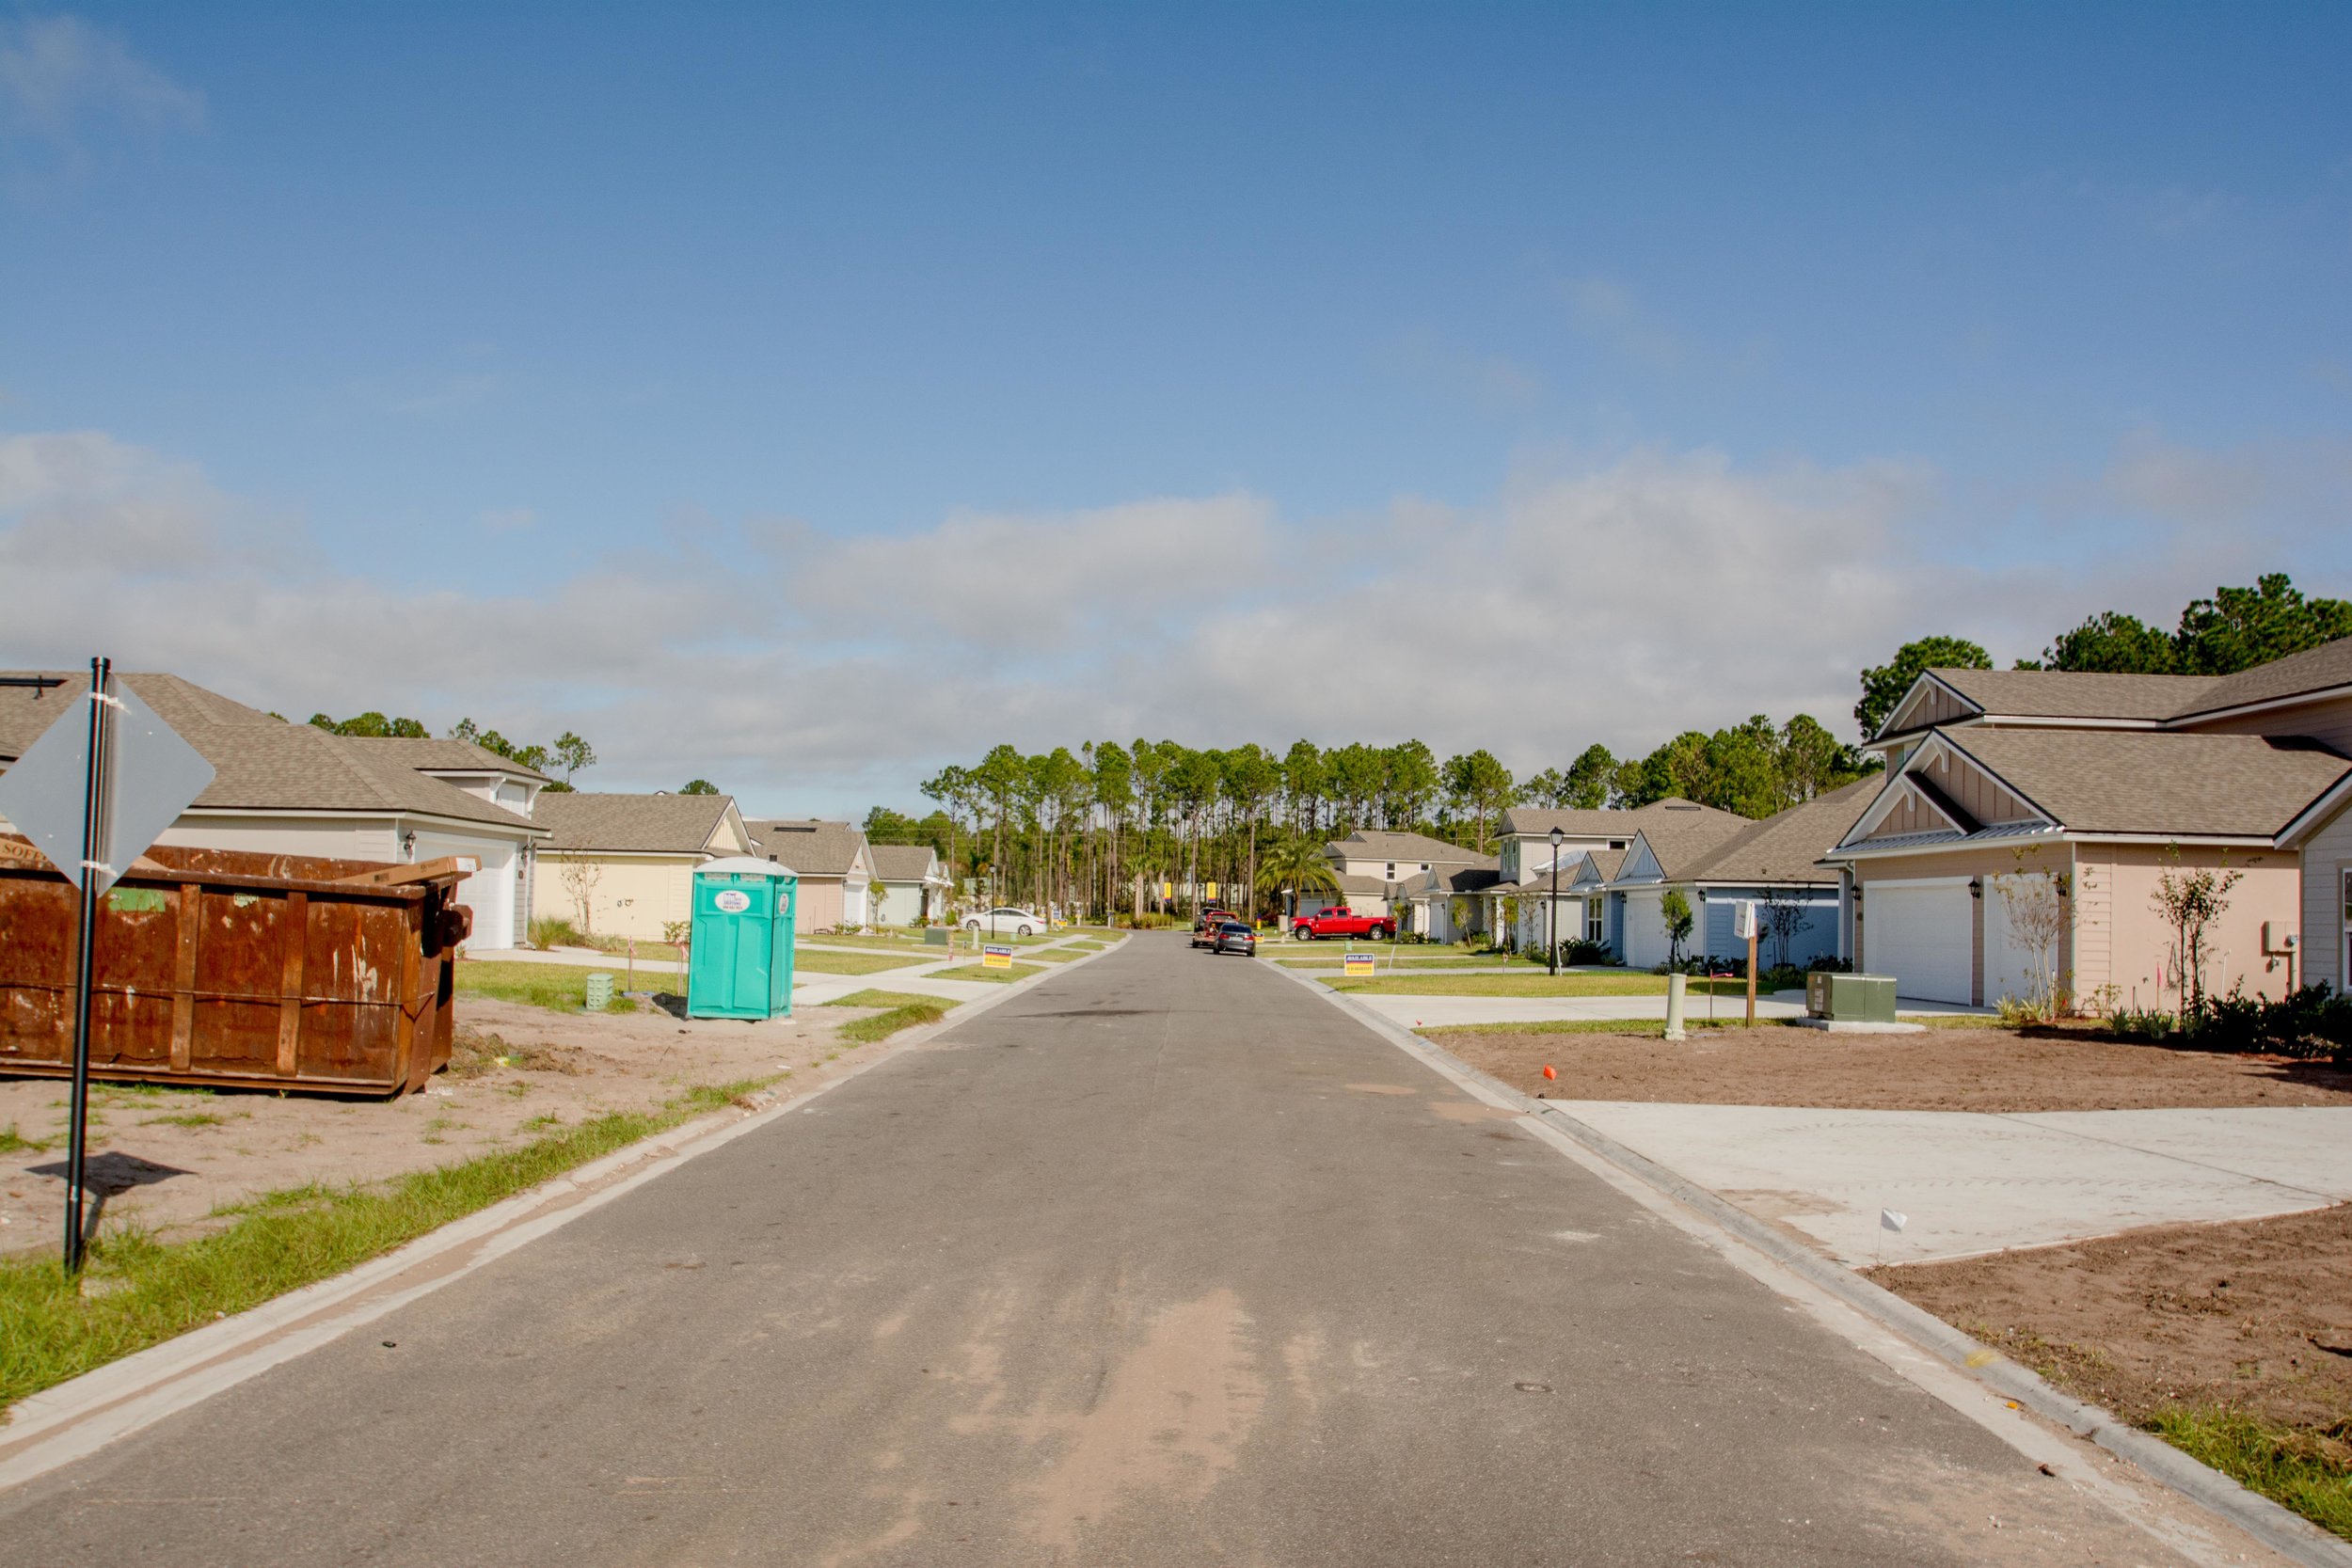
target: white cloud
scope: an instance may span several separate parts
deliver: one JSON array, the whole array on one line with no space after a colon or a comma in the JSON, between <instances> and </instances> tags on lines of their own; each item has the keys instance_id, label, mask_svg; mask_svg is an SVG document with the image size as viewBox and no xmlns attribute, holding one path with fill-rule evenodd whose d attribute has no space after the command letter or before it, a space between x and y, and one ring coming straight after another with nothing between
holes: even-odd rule
<instances>
[{"instance_id":1,"label":"white cloud","mask_svg":"<svg viewBox=\"0 0 2352 1568\"><path fill-rule=\"evenodd\" d=\"M54 144L67 144L94 121L118 121L156 128L197 128L205 120L205 102L202 94L181 86L132 54L119 38L76 17L61 15L0 23L0 124L11 135L36 136Z\"/></svg>"},{"instance_id":2,"label":"white cloud","mask_svg":"<svg viewBox=\"0 0 2352 1568\"><path fill-rule=\"evenodd\" d=\"M2208 531L2147 521L2148 547L2074 567L2067 552L2117 502L2100 486L1994 556L1935 475L1899 462L1747 468L1716 452L1644 450L1512 475L1492 504L1466 507L1406 497L1373 517L1287 519L1270 499L1242 492L1033 515L963 513L905 535L841 539L791 520L734 527L691 515L532 591L488 582L405 591L319 558L304 536L220 494L192 467L93 432L0 437L0 664L75 664L101 651L129 669L165 668L278 712L400 710L444 728L463 714L523 736L579 729L605 758L592 781L606 787L668 787L707 775L759 811L851 811L878 800L910 805L926 772L1007 738L1027 750L1141 734L1205 743L1423 739L1441 752L1486 745L1521 772L1564 764L1591 740L1642 752L1678 731L1802 710L1848 729L1857 670L1928 631L1974 636L2006 660L2098 609L2169 604L2261 569L2276 536L2235 531L2217 567Z\"/></svg>"}]
</instances>

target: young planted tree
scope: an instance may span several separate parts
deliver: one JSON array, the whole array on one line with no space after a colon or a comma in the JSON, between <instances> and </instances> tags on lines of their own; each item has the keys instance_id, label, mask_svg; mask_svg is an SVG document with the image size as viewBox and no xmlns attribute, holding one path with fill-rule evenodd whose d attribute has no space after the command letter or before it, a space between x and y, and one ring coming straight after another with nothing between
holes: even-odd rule
<instances>
[{"instance_id":1,"label":"young planted tree","mask_svg":"<svg viewBox=\"0 0 2352 1568\"><path fill-rule=\"evenodd\" d=\"M593 905L594 895L601 880L602 867L595 861L580 856L564 856L558 859L559 879L578 911L580 930L584 936L592 931Z\"/></svg>"},{"instance_id":2,"label":"young planted tree","mask_svg":"<svg viewBox=\"0 0 2352 1568\"><path fill-rule=\"evenodd\" d=\"M2032 966L2028 980L2030 995L2017 999L2035 1019L2053 1020L2060 1010L2060 977L2057 966L2059 945L2072 926L2071 879L2066 873L2039 870L2023 870L1991 879L2002 902L2011 941L2028 951Z\"/></svg>"},{"instance_id":3,"label":"young planted tree","mask_svg":"<svg viewBox=\"0 0 2352 1568\"><path fill-rule=\"evenodd\" d=\"M1788 955L1795 938L1812 927L1812 908L1790 888L1772 886L1766 888L1759 911L1771 958L1770 967L1781 967L1789 963Z\"/></svg>"},{"instance_id":4,"label":"young planted tree","mask_svg":"<svg viewBox=\"0 0 2352 1568\"><path fill-rule=\"evenodd\" d=\"M2150 905L2174 931L2174 942L2168 960L2172 983L2181 997L2183 1025L2189 1028L2202 1015L2207 1000L2205 975L2210 930L2228 910L2230 893L2242 879L2243 872L2207 867L2182 869L2177 846L2172 852L2173 866L2161 874Z\"/></svg>"},{"instance_id":5,"label":"young planted tree","mask_svg":"<svg viewBox=\"0 0 2352 1568\"><path fill-rule=\"evenodd\" d=\"M1669 888L1661 898L1661 911L1662 923L1670 943L1668 965L1671 970L1679 968L1683 960L1683 946L1694 929L1694 917L1688 899L1680 888Z\"/></svg>"}]
</instances>

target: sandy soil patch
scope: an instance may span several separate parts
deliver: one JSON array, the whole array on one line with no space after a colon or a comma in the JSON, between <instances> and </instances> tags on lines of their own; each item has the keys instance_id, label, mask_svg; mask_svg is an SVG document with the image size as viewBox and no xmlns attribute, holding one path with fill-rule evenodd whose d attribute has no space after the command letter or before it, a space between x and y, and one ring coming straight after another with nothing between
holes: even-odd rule
<instances>
[{"instance_id":1,"label":"sandy soil patch","mask_svg":"<svg viewBox=\"0 0 2352 1568\"><path fill-rule=\"evenodd\" d=\"M2077 1243L2010 1252L1954 1262L1866 1270L1867 1276L2087 1399L2136 1422L2177 1405L2224 1407L2273 1425L2314 1433L2339 1465L2352 1457L2352 1204L2305 1213L2232 1224L2158 1227Z\"/></svg>"},{"instance_id":2,"label":"sandy soil patch","mask_svg":"<svg viewBox=\"0 0 2352 1568\"><path fill-rule=\"evenodd\" d=\"M1672 1045L1652 1035L1433 1031L1429 1037L1445 1050L1526 1093L1555 1099L1861 1109L2010 1112L2224 1106L2352 1104L2352 1075L2313 1063L2192 1052L2085 1033L2022 1033L1990 1028L1940 1029L1918 1035L1836 1035L1784 1027L1709 1030ZM1540 1076L1547 1063L1559 1072L1554 1082Z\"/></svg>"},{"instance_id":3,"label":"sandy soil patch","mask_svg":"<svg viewBox=\"0 0 2352 1568\"><path fill-rule=\"evenodd\" d=\"M390 1101L228 1090L209 1093L94 1084L90 1169L93 1187L109 1187L101 1229L135 1226L171 1236L200 1230L216 1210L265 1192L306 1185L373 1180L465 1160L612 1111L652 1107L691 1086L788 1075L785 1085L796 1089L871 1050L839 1040L840 1026L873 1010L814 1006L766 1023L678 1019L653 1008L628 1015L585 1015L482 998L460 998L460 1050L424 1092ZM56 1079L0 1078L0 1252L56 1249L62 1226L67 1085Z\"/></svg>"}]
</instances>

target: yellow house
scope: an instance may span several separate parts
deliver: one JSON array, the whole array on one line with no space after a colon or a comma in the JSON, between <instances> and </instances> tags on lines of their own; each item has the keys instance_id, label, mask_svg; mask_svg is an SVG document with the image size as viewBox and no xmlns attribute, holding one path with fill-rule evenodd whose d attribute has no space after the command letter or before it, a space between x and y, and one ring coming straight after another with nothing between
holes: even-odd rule
<instances>
[{"instance_id":1,"label":"yellow house","mask_svg":"<svg viewBox=\"0 0 2352 1568\"><path fill-rule=\"evenodd\" d=\"M754 843L731 796L548 792L536 800L534 822L553 835L539 851L532 906L533 918L563 918L594 934L661 940L667 927L689 919L694 869L712 859L754 853Z\"/></svg>"}]
</instances>

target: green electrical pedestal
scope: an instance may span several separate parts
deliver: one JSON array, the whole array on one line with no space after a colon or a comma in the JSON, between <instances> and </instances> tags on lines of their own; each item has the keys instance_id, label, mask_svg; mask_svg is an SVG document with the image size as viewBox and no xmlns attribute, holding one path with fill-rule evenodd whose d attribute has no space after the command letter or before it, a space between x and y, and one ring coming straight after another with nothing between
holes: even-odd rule
<instances>
[{"instance_id":1,"label":"green electrical pedestal","mask_svg":"<svg viewBox=\"0 0 2352 1568\"><path fill-rule=\"evenodd\" d=\"M687 997L689 1017L759 1020L790 1015L797 878L789 868L752 857L736 857L707 862L693 877Z\"/></svg>"}]
</instances>

